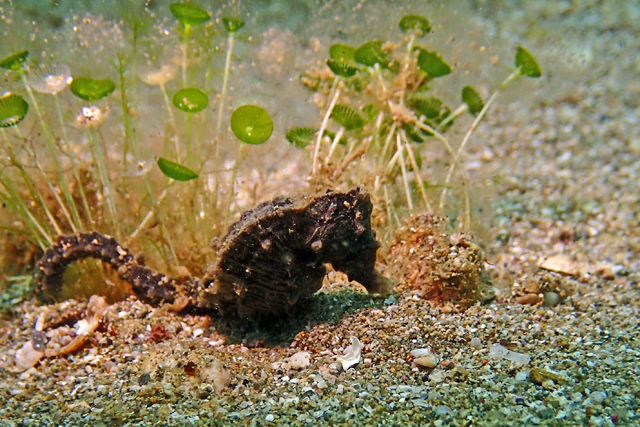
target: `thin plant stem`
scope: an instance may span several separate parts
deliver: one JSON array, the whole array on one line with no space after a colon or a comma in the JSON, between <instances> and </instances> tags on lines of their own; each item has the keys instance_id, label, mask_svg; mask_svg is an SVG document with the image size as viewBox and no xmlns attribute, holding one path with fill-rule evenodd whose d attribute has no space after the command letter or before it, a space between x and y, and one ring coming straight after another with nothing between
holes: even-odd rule
<instances>
[{"instance_id":1,"label":"thin plant stem","mask_svg":"<svg viewBox=\"0 0 640 427\"><path fill-rule=\"evenodd\" d=\"M384 159L386 158L387 152L391 146L391 142L393 139L394 134L396 129L396 125L395 121L394 121L387 136L386 140L380 155L380 159L381 163L384 163Z\"/></svg>"},{"instance_id":2,"label":"thin plant stem","mask_svg":"<svg viewBox=\"0 0 640 427\"><path fill-rule=\"evenodd\" d=\"M168 191L175 181L170 179L168 184L162 192L155 203L153 208L149 211L143 220L134 231L135 232L131 233L127 239L128 242L136 238L145 228L153 219L156 215L157 211L161 204L165 199L168 194Z\"/></svg>"},{"instance_id":3,"label":"thin plant stem","mask_svg":"<svg viewBox=\"0 0 640 427\"><path fill-rule=\"evenodd\" d=\"M30 174L27 173L23 165L13 151L11 144L3 128L2 131L6 144L5 148L10 159L11 164L19 170L21 175L29 190L33 199L45 213L47 219L58 235L62 234L61 229L51 212L37 186L33 180ZM73 228L73 224L71 221L63 203L59 198L52 185L47 178L42 169L38 168L49 187L54 195L67 219ZM23 139L22 135L17 127L14 127L15 131L20 139Z\"/></svg>"},{"instance_id":4,"label":"thin plant stem","mask_svg":"<svg viewBox=\"0 0 640 427\"><path fill-rule=\"evenodd\" d=\"M413 205L410 188L407 176L406 168L403 153L402 155L403 149L400 134L396 133L397 150L399 154L400 164L403 180L407 201L410 212L413 210Z\"/></svg>"},{"instance_id":5,"label":"thin plant stem","mask_svg":"<svg viewBox=\"0 0 640 427\"><path fill-rule=\"evenodd\" d=\"M317 168L317 164L320 147L323 135L326 128L333 109L340 95L340 88L338 84L340 80L339 77L336 77L333 84L332 91L335 89L335 91L328 108L323 119L317 138L313 156L312 165L312 175L316 176Z\"/></svg>"},{"instance_id":6,"label":"thin plant stem","mask_svg":"<svg viewBox=\"0 0 640 427\"><path fill-rule=\"evenodd\" d=\"M8 204L16 207L16 211L22 211L22 214L19 214L31 229L33 227L36 229L31 232L35 236L39 234L46 240L47 246L51 246L53 243L53 238L38 221L29 210L9 180L5 180L4 174L0 172L0 182L7 190L11 195L13 200ZM32 232L37 230L37 233Z\"/></svg>"},{"instance_id":7,"label":"thin plant stem","mask_svg":"<svg viewBox=\"0 0 640 427\"><path fill-rule=\"evenodd\" d=\"M41 126L45 135L45 138L50 155L54 163L58 177L59 184L67 202L71 208L71 213L77 227L81 229L81 223L75 203L69 191L69 187L57 156L55 145L52 135L45 121L36 99L26 79L25 73L21 75L24 85L37 113Z\"/></svg>"},{"instance_id":8,"label":"thin plant stem","mask_svg":"<svg viewBox=\"0 0 640 427\"><path fill-rule=\"evenodd\" d=\"M404 130L400 130L401 138L408 155L410 162L414 171L415 180L426 207L430 211L432 211L432 208L427 196L419 169L412 150L411 146L406 137L406 134Z\"/></svg>"},{"instance_id":9,"label":"thin plant stem","mask_svg":"<svg viewBox=\"0 0 640 427\"><path fill-rule=\"evenodd\" d=\"M57 96L54 97L56 108L66 150L71 163L72 171L76 180L88 221L92 224L94 223L91 212L82 183L80 179L74 155L70 146L65 124L64 123L61 106Z\"/></svg>"},{"instance_id":10,"label":"thin plant stem","mask_svg":"<svg viewBox=\"0 0 640 427\"><path fill-rule=\"evenodd\" d=\"M186 161L188 166L190 167L192 166L191 147L190 138L191 140L191 131L193 118L193 114L191 113L187 113L188 115L187 121L186 142L187 157Z\"/></svg>"},{"instance_id":11,"label":"thin plant stem","mask_svg":"<svg viewBox=\"0 0 640 427\"><path fill-rule=\"evenodd\" d=\"M98 164L99 173L103 184L107 190L107 202L112 218L112 222L116 230L119 231L119 224L116 204L113 196L113 192L108 172L102 151L102 149L96 140L96 138L92 130L89 130L88 134L90 143L94 150Z\"/></svg>"},{"instance_id":12,"label":"thin plant stem","mask_svg":"<svg viewBox=\"0 0 640 427\"><path fill-rule=\"evenodd\" d=\"M471 215L470 208L470 200L465 171L460 167L458 154L453 149L448 140L440 133L436 130L418 120L416 122L416 126L431 133L432 134L443 143L452 158L453 164L457 165L464 190L465 200L465 225L470 226ZM440 210L445 207L441 198ZM443 185L448 186L448 182Z\"/></svg>"},{"instance_id":13,"label":"thin plant stem","mask_svg":"<svg viewBox=\"0 0 640 427\"><path fill-rule=\"evenodd\" d=\"M515 78L520 76L520 67L512 73L500 84L498 88L491 96L477 116L465 135L465 136L460 145L456 154L456 159L459 159L463 152L472 134L486 114L486 113L495 100L500 91L506 88L506 85ZM441 194L440 203L441 210L446 202L447 187L449 184L456 167L460 168L459 162L457 161L450 165L444 184L445 186ZM470 205L468 190L465 193L465 198L466 204ZM468 219L470 222L470 213Z\"/></svg>"},{"instance_id":14,"label":"thin plant stem","mask_svg":"<svg viewBox=\"0 0 640 427\"><path fill-rule=\"evenodd\" d=\"M235 186L235 182L237 175L239 164L243 159L246 153L246 149L245 144L241 143L238 151L237 156L232 169L232 176L230 182L230 187L229 194L225 216L223 229L227 229L229 221L231 206L234 196Z\"/></svg>"},{"instance_id":15,"label":"thin plant stem","mask_svg":"<svg viewBox=\"0 0 640 427\"><path fill-rule=\"evenodd\" d=\"M325 165L329 165L329 160L338 144L341 138L344 133L344 129L342 126L336 135L332 143L328 154L325 161Z\"/></svg>"},{"instance_id":16,"label":"thin plant stem","mask_svg":"<svg viewBox=\"0 0 640 427\"><path fill-rule=\"evenodd\" d=\"M183 86L187 88L187 47L190 30L191 26L185 23L184 28L183 40L182 59L182 68Z\"/></svg>"},{"instance_id":17,"label":"thin plant stem","mask_svg":"<svg viewBox=\"0 0 640 427\"><path fill-rule=\"evenodd\" d=\"M175 118L166 89L165 84L160 82L159 87L161 90L165 104L166 107L169 114L170 122L174 130L175 129L177 128Z\"/></svg>"},{"instance_id":18,"label":"thin plant stem","mask_svg":"<svg viewBox=\"0 0 640 427\"><path fill-rule=\"evenodd\" d=\"M226 58L220 102L217 121L215 142L216 146L215 151L215 158L217 162L219 151L219 140L222 130L222 123L224 112L224 107L225 103L232 56L235 38L234 36L234 32L230 32L228 38L228 46Z\"/></svg>"}]
</instances>

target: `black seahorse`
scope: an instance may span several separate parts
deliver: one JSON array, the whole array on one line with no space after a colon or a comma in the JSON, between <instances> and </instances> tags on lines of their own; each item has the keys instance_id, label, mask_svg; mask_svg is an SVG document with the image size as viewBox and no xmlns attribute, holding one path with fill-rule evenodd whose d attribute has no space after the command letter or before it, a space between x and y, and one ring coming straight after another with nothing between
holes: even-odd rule
<instances>
[{"instance_id":1,"label":"black seahorse","mask_svg":"<svg viewBox=\"0 0 640 427\"><path fill-rule=\"evenodd\" d=\"M371 293L385 293L391 290L391 282L374 269L378 245L371 227L372 202L367 192L357 188L346 193L330 192L321 196L278 197L242 214L241 219L232 225L223 239L216 264L204 278L181 281L154 271L138 262L132 253L110 236L94 232L59 237L57 241L38 262L36 279L42 295L50 297L56 295L62 286L62 276L65 269L71 262L86 258L97 258L113 267L121 278L132 284L134 293L142 300L154 305L182 300L187 307L199 311L217 312L226 317L254 318L261 317L277 317L288 313L295 304L319 290L327 270L325 264L330 264L364 286Z\"/></svg>"}]
</instances>

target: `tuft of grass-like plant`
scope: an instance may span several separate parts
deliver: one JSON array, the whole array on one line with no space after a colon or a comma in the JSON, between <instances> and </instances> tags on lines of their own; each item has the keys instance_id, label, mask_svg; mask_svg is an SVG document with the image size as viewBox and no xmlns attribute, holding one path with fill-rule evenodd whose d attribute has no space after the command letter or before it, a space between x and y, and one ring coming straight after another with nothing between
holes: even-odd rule
<instances>
[{"instance_id":1,"label":"tuft of grass-like plant","mask_svg":"<svg viewBox=\"0 0 640 427\"><path fill-rule=\"evenodd\" d=\"M97 180L105 190L107 203L111 218L112 223L117 233L119 232L119 218L115 195L109 172L110 168L107 162L108 147L100 144L94 128L102 123L102 118L97 116L101 116L102 112L99 108L92 106L83 108L82 116L86 119L85 125L87 136L91 149L92 158L97 168ZM77 97L85 101L95 101L100 100L108 96L115 90L116 86L112 80L108 79L94 79L86 77L74 78L70 86L70 91Z\"/></svg>"},{"instance_id":2,"label":"tuft of grass-like plant","mask_svg":"<svg viewBox=\"0 0 640 427\"><path fill-rule=\"evenodd\" d=\"M361 172L355 179L361 182L364 178L374 181L374 195L386 201L389 222L396 217L393 200L400 196L392 193L397 188L403 190L407 208L412 211L416 192L428 209L432 209L432 201L427 192L441 187L440 209L444 209L447 195L451 190L450 182L454 171L458 170L465 202L462 221L468 228L471 224L470 202L465 174L459 163L469 138L492 104L497 93L518 76L539 77L541 72L536 60L526 49L519 47L516 54L516 69L486 102L474 88L468 85L461 89L462 104L453 110L431 92L432 82L450 75L454 70L439 52L415 44L433 30L429 21L422 16L411 14L403 17L399 23L400 31L405 34L406 49L399 49L397 43L375 39L364 43L357 49L341 42L330 46L326 67L335 75L333 79L324 77L324 71L307 71L300 79L306 86L324 96L320 127L317 133L312 127L294 128L287 133L287 140L299 147L307 147L310 138L316 138L312 159L311 177L326 186L340 179L347 168L355 168ZM443 183L436 184L433 177L425 178L425 163L421 151L429 140L437 140L443 145L450 157L450 165ZM475 118L456 150L445 134L456 119L467 111ZM334 159L336 151L341 153L341 159ZM323 166L317 160L322 157L326 159ZM402 182L401 186L390 185L397 181Z\"/></svg>"}]
</instances>

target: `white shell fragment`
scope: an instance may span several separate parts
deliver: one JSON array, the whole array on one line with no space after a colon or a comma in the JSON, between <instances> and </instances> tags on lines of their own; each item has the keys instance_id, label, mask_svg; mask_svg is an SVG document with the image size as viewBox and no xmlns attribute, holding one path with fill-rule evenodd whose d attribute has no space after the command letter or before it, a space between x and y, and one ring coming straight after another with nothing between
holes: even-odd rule
<instances>
[{"instance_id":1,"label":"white shell fragment","mask_svg":"<svg viewBox=\"0 0 640 427\"><path fill-rule=\"evenodd\" d=\"M527 364L531 361L531 356L529 355L512 351L503 346L499 344L495 344L490 347L490 355L503 359L509 360L518 363Z\"/></svg>"},{"instance_id":2,"label":"white shell fragment","mask_svg":"<svg viewBox=\"0 0 640 427\"><path fill-rule=\"evenodd\" d=\"M55 357L72 353L79 349L87 338L91 336L98 327L105 311L107 304L104 298L96 295L93 295L90 299L86 311L87 317L77 322L77 326L76 337L67 345L57 350L53 349L48 349L45 353L47 357Z\"/></svg>"},{"instance_id":3,"label":"white shell fragment","mask_svg":"<svg viewBox=\"0 0 640 427\"><path fill-rule=\"evenodd\" d=\"M27 341L21 348L16 351L14 363L16 368L20 371L25 371L31 368L44 356L44 352L34 349L31 341Z\"/></svg>"},{"instance_id":4,"label":"white shell fragment","mask_svg":"<svg viewBox=\"0 0 640 427\"><path fill-rule=\"evenodd\" d=\"M343 370L346 371L351 367L359 363L360 361L362 346L358 338L354 336L350 336L351 345L346 349L347 353L343 356L337 358L337 360L341 365Z\"/></svg>"}]
</instances>

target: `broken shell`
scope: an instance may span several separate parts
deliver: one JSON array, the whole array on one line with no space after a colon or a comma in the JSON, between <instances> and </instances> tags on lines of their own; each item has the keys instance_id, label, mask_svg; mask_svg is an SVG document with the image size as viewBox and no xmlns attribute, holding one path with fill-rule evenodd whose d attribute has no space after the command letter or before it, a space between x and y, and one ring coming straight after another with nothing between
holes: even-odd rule
<instances>
[{"instance_id":1,"label":"broken shell","mask_svg":"<svg viewBox=\"0 0 640 427\"><path fill-rule=\"evenodd\" d=\"M93 294L89 301L87 309L87 317L77 322L78 327L76 333L76 337L68 344L64 347L58 350L50 349L45 351L45 355L48 357L54 357L69 354L77 351L98 327L102 318L104 310L107 308L107 304L104 298Z\"/></svg>"},{"instance_id":2,"label":"broken shell","mask_svg":"<svg viewBox=\"0 0 640 427\"><path fill-rule=\"evenodd\" d=\"M362 346L358 338L352 335L350 338L351 345L346 349L347 353L343 356L337 358L337 360L341 365L343 370L345 371L352 367L360 362L361 352Z\"/></svg>"}]
</instances>

